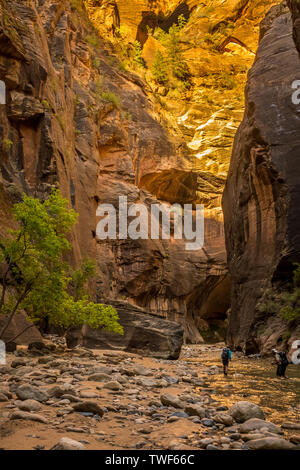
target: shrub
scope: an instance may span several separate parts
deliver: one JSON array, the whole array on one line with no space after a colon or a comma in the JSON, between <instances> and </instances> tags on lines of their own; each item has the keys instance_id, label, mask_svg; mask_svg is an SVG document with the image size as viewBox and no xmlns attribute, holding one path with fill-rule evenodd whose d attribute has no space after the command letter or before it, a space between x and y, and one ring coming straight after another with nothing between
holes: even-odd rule
<instances>
[{"instance_id":1,"label":"shrub","mask_svg":"<svg viewBox=\"0 0 300 470\"><path fill-rule=\"evenodd\" d=\"M160 50L158 50L155 55L151 70L154 79L157 83L165 85L168 81L168 67L166 58L164 56Z\"/></svg>"},{"instance_id":2,"label":"shrub","mask_svg":"<svg viewBox=\"0 0 300 470\"><path fill-rule=\"evenodd\" d=\"M9 152L11 148L13 145L13 141L8 138L7 138L3 140L3 147L4 151Z\"/></svg>"},{"instance_id":3,"label":"shrub","mask_svg":"<svg viewBox=\"0 0 300 470\"><path fill-rule=\"evenodd\" d=\"M84 288L87 281L94 273L94 269L90 262L85 263L75 272L65 260L65 256L71 247L67 238L77 220L77 215L73 210L68 208L68 201L62 197L58 190L54 190L49 197L43 202L35 198L23 195L23 201L14 205L13 212L18 228L14 230L10 230L7 236L0 239L0 261L3 265L2 288L0 303L0 314L4 316L3 326L0 330L0 340L4 335L16 314L25 310L29 319L33 324L47 318L51 325L63 327L66 331L69 327L87 324L93 328L102 328L122 334L123 330L119 324L117 312L111 307L91 302ZM19 335L9 340L14 341Z\"/></svg>"}]
</instances>

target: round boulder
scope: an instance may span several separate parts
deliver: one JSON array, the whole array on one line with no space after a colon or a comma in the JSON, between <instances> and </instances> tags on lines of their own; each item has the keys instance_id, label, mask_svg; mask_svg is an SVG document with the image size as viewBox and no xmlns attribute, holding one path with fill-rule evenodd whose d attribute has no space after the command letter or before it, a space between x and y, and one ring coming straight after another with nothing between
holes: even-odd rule
<instances>
[{"instance_id":1,"label":"round boulder","mask_svg":"<svg viewBox=\"0 0 300 470\"><path fill-rule=\"evenodd\" d=\"M265 418L264 412L262 410L259 406L253 403L245 401L241 401L233 405L228 412L230 416L232 416L236 422L241 423L242 423L252 418L256 418L264 420Z\"/></svg>"}]
</instances>

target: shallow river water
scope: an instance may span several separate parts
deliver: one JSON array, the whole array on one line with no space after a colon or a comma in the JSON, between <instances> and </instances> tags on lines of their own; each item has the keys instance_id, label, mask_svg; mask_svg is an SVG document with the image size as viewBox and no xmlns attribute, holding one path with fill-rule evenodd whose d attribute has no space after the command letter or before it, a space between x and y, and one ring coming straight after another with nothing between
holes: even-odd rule
<instances>
[{"instance_id":1,"label":"shallow river water","mask_svg":"<svg viewBox=\"0 0 300 470\"><path fill-rule=\"evenodd\" d=\"M276 365L272 364L272 358L266 359L248 358L244 356L238 356L233 353L228 376L224 377L222 373L218 373L214 375L207 375L208 390L214 390L212 397L228 406L242 400L254 402L262 407L266 415L267 420L280 424L287 422L293 422L300 423L300 365L288 365L287 372L288 380L276 378ZM183 360L187 362L205 364L208 368L212 366L218 366L221 372L222 367L220 359L220 355L221 349L213 348L207 351L203 346L193 346L191 352L191 357L184 357Z\"/></svg>"}]
</instances>

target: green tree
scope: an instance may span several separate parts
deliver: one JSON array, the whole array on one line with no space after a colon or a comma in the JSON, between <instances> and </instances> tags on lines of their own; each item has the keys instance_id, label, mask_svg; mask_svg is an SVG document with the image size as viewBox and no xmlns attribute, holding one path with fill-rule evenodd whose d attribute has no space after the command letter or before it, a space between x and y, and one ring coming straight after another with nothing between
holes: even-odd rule
<instances>
[{"instance_id":1,"label":"green tree","mask_svg":"<svg viewBox=\"0 0 300 470\"><path fill-rule=\"evenodd\" d=\"M94 272L91 263L86 263L78 270L72 271L70 266L64 260L65 255L71 247L67 237L77 220L77 214L72 210L68 208L68 201L62 197L58 190L53 190L49 198L42 202L38 199L24 195L23 202L14 205L13 213L19 228L9 231L8 236L0 240L0 262L3 266L2 287L0 302L0 312L4 317L4 322L0 332L1 340L15 315L22 311L26 312L32 324L40 322L44 318L48 318L49 324L65 328L87 324L93 328L100 328L122 334L123 330L118 321L118 313L111 307L91 302L83 289L86 281Z\"/></svg>"},{"instance_id":2,"label":"green tree","mask_svg":"<svg viewBox=\"0 0 300 470\"><path fill-rule=\"evenodd\" d=\"M145 68L145 62L142 56L143 51L140 42L136 40L133 45L133 61L136 66Z\"/></svg>"},{"instance_id":3,"label":"green tree","mask_svg":"<svg viewBox=\"0 0 300 470\"><path fill-rule=\"evenodd\" d=\"M181 45L181 31L184 27L186 25L187 21L183 15L180 15L177 23L172 26L167 33L161 30L158 35L158 40L165 46L167 55L166 59L167 67L170 76L184 83L187 88L189 86L190 78L190 72L186 61L183 56Z\"/></svg>"},{"instance_id":4,"label":"green tree","mask_svg":"<svg viewBox=\"0 0 300 470\"><path fill-rule=\"evenodd\" d=\"M95 260L87 259L83 261L83 262L80 268L73 270L71 273L70 290L71 294L75 300L80 300L88 294L88 290L86 286L87 282L91 279L95 277L96 273L96 265L94 261Z\"/></svg>"},{"instance_id":5,"label":"green tree","mask_svg":"<svg viewBox=\"0 0 300 470\"><path fill-rule=\"evenodd\" d=\"M168 81L168 67L166 59L160 50L158 50L155 55L155 57L152 66L152 74L155 81L160 84L166 84Z\"/></svg>"}]
</instances>

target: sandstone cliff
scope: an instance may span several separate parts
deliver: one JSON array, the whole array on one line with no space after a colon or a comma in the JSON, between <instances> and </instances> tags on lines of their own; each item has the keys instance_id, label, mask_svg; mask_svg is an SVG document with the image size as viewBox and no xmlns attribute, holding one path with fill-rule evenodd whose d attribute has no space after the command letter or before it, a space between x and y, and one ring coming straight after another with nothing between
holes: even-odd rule
<instances>
[{"instance_id":1,"label":"sandstone cliff","mask_svg":"<svg viewBox=\"0 0 300 470\"><path fill-rule=\"evenodd\" d=\"M300 64L299 53L294 40L299 32L299 15L296 2L290 1L290 5L293 9L293 20L289 10L285 4L273 7L261 26L261 39L255 62L248 76L246 91L246 107L244 119L237 134L223 200L226 240L231 281L231 296L232 302L228 333L228 338L231 344L248 352L256 352L280 344L290 337L290 342L299 337L299 327L293 325L292 331L287 331L288 327L271 308L263 312L259 304L268 291L281 289L283 284L291 280L295 262L300 260L299 193L299 106L292 103L292 83L300 77Z\"/></svg>"},{"instance_id":2,"label":"sandstone cliff","mask_svg":"<svg viewBox=\"0 0 300 470\"><path fill-rule=\"evenodd\" d=\"M229 303L229 280L227 271L221 199L230 158L233 136L241 118L243 108L242 91L247 71L253 59L258 37L258 23L271 3L258 0L253 2L232 0L214 2L137 0L133 2L100 0L80 1L31 0L13 1L2 0L0 7L0 79L5 82L7 90L7 105L0 108L1 168L1 211L8 215L1 219L1 231L9 224L9 206L19 200L23 191L41 197L45 196L53 185L58 185L79 215L79 222L72 236L74 265L87 255L97 259L98 271L96 293L98 301L125 300L156 314L184 324L187 341L201 341L201 334L210 328L223 330ZM97 205L102 202L117 204L120 195L127 195L130 202L202 203L206 205L206 232L204 249L197 252L187 252L180 241L132 241L98 242L95 236ZM182 33L181 47L191 72L191 88L179 98L174 91L155 85L147 72L159 43L154 33L157 26L167 31L182 13L189 20ZM115 32L123 26L128 27L128 42L136 39L142 44L146 71L140 75L124 67L114 43Z\"/></svg>"}]
</instances>

